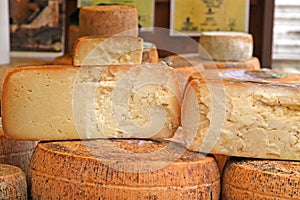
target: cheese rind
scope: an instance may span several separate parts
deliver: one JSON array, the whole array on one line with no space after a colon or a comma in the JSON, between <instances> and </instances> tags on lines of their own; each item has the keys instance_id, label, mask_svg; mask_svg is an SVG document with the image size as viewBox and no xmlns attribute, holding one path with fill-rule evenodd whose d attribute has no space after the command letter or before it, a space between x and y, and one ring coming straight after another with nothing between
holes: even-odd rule
<instances>
[{"instance_id":1,"label":"cheese rind","mask_svg":"<svg viewBox=\"0 0 300 200\"><path fill-rule=\"evenodd\" d=\"M80 8L79 19L79 27L81 36L91 36L110 37L114 35L125 35L129 36L138 37L138 14L136 8L131 6L110 5L108 6L88 6Z\"/></svg>"},{"instance_id":2,"label":"cheese rind","mask_svg":"<svg viewBox=\"0 0 300 200\"><path fill-rule=\"evenodd\" d=\"M75 66L100 65L134 65L142 63L143 47L143 39L138 37L122 36L116 36L107 38L99 37L94 37L91 36L87 37L82 37L78 39L74 48L73 57L73 63Z\"/></svg>"},{"instance_id":3,"label":"cheese rind","mask_svg":"<svg viewBox=\"0 0 300 200\"><path fill-rule=\"evenodd\" d=\"M200 56L205 59L210 58L216 61L246 61L252 58L253 50L253 39L251 34L240 32L226 32L218 31L216 32L212 31L210 32L203 32L199 40L199 44L200 44L198 52Z\"/></svg>"},{"instance_id":4,"label":"cheese rind","mask_svg":"<svg viewBox=\"0 0 300 200\"><path fill-rule=\"evenodd\" d=\"M224 78L219 80L211 78L205 81L200 77L192 80L186 91L182 107L182 125L188 145L188 149L232 156L279 159L300 160L300 145L299 141L300 119L300 76L296 74L290 74L282 73L285 75L280 78L261 79L256 77L252 80L240 80L236 78ZM244 71L247 75L254 74L254 76L261 74L273 74L273 72L259 71ZM205 144L210 144L210 149L205 149L201 148ZM240 71L228 71L222 73L235 74Z\"/></svg>"},{"instance_id":5,"label":"cheese rind","mask_svg":"<svg viewBox=\"0 0 300 200\"><path fill-rule=\"evenodd\" d=\"M4 164L0 164L0 199L27 199L27 185L26 178L24 173L20 168L10 165Z\"/></svg>"},{"instance_id":6,"label":"cheese rind","mask_svg":"<svg viewBox=\"0 0 300 200\"><path fill-rule=\"evenodd\" d=\"M184 147L176 143L159 141L143 140L114 140L107 140L67 141L61 142L44 142L39 144L32 160L30 171L31 177L31 192L33 198L48 199L64 197L68 199L95 199L95 197L103 199L176 199L211 199L218 200L220 193L220 177L216 163L214 159L197 153L187 151ZM51 165L48 163L56 163Z\"/></svg>"},{"instance_id":7,"label":"cheese rind","mask_svg":"<svg viewBox=\"0 0 300 200\"><path fill-rule=\"evenodd\" d=\"M21 68L13 70L8 74L4 83L2 101L2 116L4 133L6 137L28 140L78 139L111 137L116 138L171 138L179 126L180 118L180 97L179 84L175 72L171 69L162 65L155 65L145 64L136 66L87 67L55 66L37 66Z\"/></svg>"},{"instance_id":8,"label":"cheese rind","mask_svg":"<svg viewBox=\"0 0 300 200\"><path fill-rule=\"evenodd\" d=\"M299 189L300 191L300 177L299 170L300 166L299 162L287 161L264 160L244 159L230 159L225 168L222 180L222 199L226 200L235 199L263 199L267 200L276 199L300 199Z\"/></svg>"}]
</instances>

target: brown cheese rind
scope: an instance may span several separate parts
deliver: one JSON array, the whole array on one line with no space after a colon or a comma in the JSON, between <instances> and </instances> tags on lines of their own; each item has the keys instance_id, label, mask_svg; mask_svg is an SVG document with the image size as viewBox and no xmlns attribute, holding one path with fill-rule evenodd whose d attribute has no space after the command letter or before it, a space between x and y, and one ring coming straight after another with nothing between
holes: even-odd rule
<instances>
[{"instance_id":1,"label":"brown cheese rind","mask_svg":"<svg viewBox=\"0 0 300 200\"><path fill-rule=\"evenodd\" d=\"M243 159L230 159L225 168L222 181L222 199L226 200L233 199L263 199L267 200L276 199L300 199L300 175L299 171L300 167L300 162L286 161L265 160Z\"/></svg>"},{"instance_id":2,"label":"brown cheese rind","mask_svg":"<svg viewBox=\"0 0 300 200\"><path fill-rule=\"evenodd\" d=\"M77 198L92 199L97 196L106 199L200 199L218 199L220 190L219 185L219 173L215 160L211 157L206 157L200 154L187 151L184 147L174 143L153 141L149 140L91 140L87 141L57 142L40 143L34 156L31 165L31 192L34 198ZM55 193L48 192L55 189Z\"/></svg>"}]
</instances>

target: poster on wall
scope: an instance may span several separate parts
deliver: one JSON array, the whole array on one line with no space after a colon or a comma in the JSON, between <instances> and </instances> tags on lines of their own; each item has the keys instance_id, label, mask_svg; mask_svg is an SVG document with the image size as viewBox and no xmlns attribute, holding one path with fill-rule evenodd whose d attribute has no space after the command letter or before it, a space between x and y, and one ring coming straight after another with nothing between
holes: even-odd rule
<instances>
[{"instance_id":1,"label":"poster on wall","mask_svg":"<svg viewBox=\"0 0 300 200\"><path fill-rule=\"evenodd\" d=\"M12 56L21 57L55 57L63 55L64 47L64 34L65 12L65 0L9 0L9 10L10 32L10 48Z\"/></svg>"},{"instance_id":2,"label":"poster on wall","mask_svg":"<svg viewBox=\"0 0 300 200\"><path fill-rule=\"evenodd\" d=\"M235 31L248 32L249 18L249 7L250 5L249 0L183 0L171 0L170 33L171 36L178 36L181 34L192 36L200 36L201 32L208 31Z\"/></svg>"},{"instance_id":3,"label":"poster on wall","mask_svg":"<svg viewBox=\"0 0 300 200\"><path fill-rule=\"evenodd\" d=\"M79 0L77 1L78 7L79 7L95 5L108 5L112 4L125 5L135 6L138 12L139 18L139 26L141 31L151 31L153 30L154 22L155 4L155 0Z\"/></svg>"}]
</instances>

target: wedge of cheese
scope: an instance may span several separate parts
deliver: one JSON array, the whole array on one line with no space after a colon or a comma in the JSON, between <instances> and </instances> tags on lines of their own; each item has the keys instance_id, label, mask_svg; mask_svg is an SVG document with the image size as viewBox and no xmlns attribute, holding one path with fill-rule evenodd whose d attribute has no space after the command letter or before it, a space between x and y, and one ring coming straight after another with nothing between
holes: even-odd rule
<instances>
[{"instance_id":1,"label":"wedge of cheese","mask_svg":"<svg viewBox=\"0 0 300 200\"><path fill-rule=\"evenodd\" d=\"M155 44L148 42L143 42L143 51L142 62L151 63L157 63L159 62L159 58L157 48Z\"/></svg>"},{"instance_id":2,"label":"wedge of cheese","mask_svg":"<svg viewBox=\"0 0 300 200\"><path fill-rule=\"evenodd\" d=\"M26 178L24 173L20 168L10 165L4 164L0 164L0 199L6 200L15 199L27 199L27 185Z\"/></svg>"},{"instance_id":3,"label":"wedge of cheese","mask_svg":"<svg viewBox=\"0 0 300 200\"><path fill-rule=\"evenodd\" d=\"M188 151L182 146L176 143L163 141L141 140L127 140L115 139L109 140L104 140L69 141L55 142L43 142L38 145L32 160L30 170L31 194L33 199L105 199L109 200L122 199L167 199L171 200L184 199L191 199L218 200L220 195L220 176L217 165L213 157L205 156L201 154Z\"/></svg>"},{"instance_id":4,"label":"wedge of cheese","mask_svg":"<svg viewBox=\"0 0 300 200\"><path fill-rule=\"evenodd\" d=\"M132 6L114 5L107 5L103 6L88 6L80 8L79 19L79 27L81 36L92 36L96 35L102 37L110 37L114 35L124 35L136 37L138 36L138 13L136 8Z\"/></svg>"},{"instance_id":5,"label":"wedge of cheese","mask_svg":"<svg viewBox=\"0 0 300 200\"><path fill-rule=\"evenodd\" d=\"M180 97L179 84L175 73L172 69L162 65L145 64L134 66L87 67L55 66L40 66L19 68L11 71L7 76L4 83L2 101L2 114L4 136L16 139L31 140L51 140L97 138L109 137L118 138L166 138L171 137L179 126L180 118Z\"/></svg>"},{"instance_id":6,"label":"wedge of cheese","mask_svg":"<svg viewBox=\"0 0 300 200\"><path fill-rule=\"evenodd\" d=\"M265 160L243 159L230 159L225 168L222 181L222 200L249 199L254 199L258 200L262 199L266 200L281 199L300 199L300 162L285 161Z\"/></svg>"},{"instance_id":7,"label":"wedge of cheese","mask_svg":"<svg viewBox=\"0 0 300 200\"><path fill-rule=\"evenodd\" d=\"M206 59L208 58L217 61L246 61L251 59L253 55L253 38L251 34L241 32L211 31L206 32L202 32L199 41L199 48L198 52L200 57Z\"/></svg>"},{"instance_id":8,"label":"wedge of cheese","mask_svg":"<svg viewBox=\"0 0 300 200\"><path fill-rule=\"evenodd\" d=\"M189 85L186 91L182 107L182 125L186 140L189 149L197 151L209 152L223 155L262 158L300 160L300 142L299 138L300 122L300 75L275 71L265 70L251 71L227 71L215 74L203 72L200 77L194 76Z\"/></svg>"},{"instance_id":9,"label":"wedge of cheese","mask_svg":"<svg viewBox=\"0 0 300 200\"><path fill-rule=\"evenodd\" d=\"M73 63L75 66L100 65L126 65L140 64L142 63L143 49L143 39L138 37L124 36L116 36L107 38L90 36L88 37L82 37L78 39L75 45L73 55Z\"/></svg>"}]
</instances>

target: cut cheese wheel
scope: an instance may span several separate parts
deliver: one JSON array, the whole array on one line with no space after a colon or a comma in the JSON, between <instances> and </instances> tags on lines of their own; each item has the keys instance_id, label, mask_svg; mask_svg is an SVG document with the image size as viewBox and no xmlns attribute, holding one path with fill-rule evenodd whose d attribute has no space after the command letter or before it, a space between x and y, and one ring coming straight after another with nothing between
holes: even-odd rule
<instances>
[{"instance_id":1,"label":"cut cheese wheel","mask_svg":"<svg viewBox=\"0 0 300 200\"><path fill-rule=\"evenodd\" d=\"M143 45L143 55L142 62L153 63L157 63L159 62L159 58L157 49L156 45L155 45L152 43L148 42L144 42Z\"/></svg>"},{"instance_id":2,"label":"cut cheese wheel","mask_svg":"<svg viewBox=\"0 0 300 200\"><path fill-rule=\"evenodd\" d=\"M233 70L214 74L206 74L206 80L202 77L193 77L186 91L182 107L182 128L190 150L209 152L216 154L221 154L231 156L236 156L260 158L283 159L300 160L300 156L299 152L300 148L299 136L300 124L300 75L269 70L247 71L231 71ZM201 74L204 76L206 71Z\"/></svg>"},{"instance_id":3,"label":"cut cheese wheel","mask_svg":"<svg viewBox=\"0 0 300 200\"><path fill-rule=\"evenodd\" d=\"M81 37L80 32L79 26L71 25L70 24L69 28L67 44L68 44L68 48L66 53L70 55L72 55L73 51L75 45L77 40Z\"/></svg>"},{"instance_id":4,"label":"cut cheese wheel","mask_svg":"<svg viewBox=\"0 0 300 200\"><path fill-rule=\"evenodd\" d=\"M248 60L242 61L214 61L212 60L210 61L202 59L199 55L191 54L184 54L182 55L177 55L169 56L163 59L169 63L171 63L170 66L174 68L181 68L194 66L195 67L200 66L204 68L205 69L246 69L257 70L261 68L260 62L258 58L256 57L252 57Z\"/></svg>"},{"instance_id":5,"label":"cut cheese wheel","mask_svg":"<svg viewBox=\"0 0 300 200\"><path fill-rule=\"evenodd\" d=\"M222 200L249 199L264 200L283 199L287 200L296 199L300 199L300 162L267 160L237 159L231 159L226 166L223 176L222 185Z\"/></svg>"},{"instance_id":6,"label":"cut cheese wheel","mask_svg":"<svg viewBox=\"0 0 300 200\"><path fill-rule=\"evenodd\" d=\"M19 168L11 165L1 164L0 165L0 199L6 200L17 199L27 199L27 184L25 175L23 171Z\"/></svg>"},{"instance_id":7,"label":"cut cheese wheel","mask_svg":"<svg viewBox=\"0 0 300 200\"><path fill-rule=\"evenodd\" d=\"M110 5L108 6L88 6L80 8L79 19L79 24L80 34L83 36L92 36L96 35L102 37L110 37L117 34L120 35L126 35L136 37L138 36L138 14L136 8L131 6Z\"/></svg>"},{"instance_id":8,"label":"cut cheese wheel","mask_svg":"<svg viewBox=\"0 0 300 200\"><path fill-rule=\"evenodd\" d=\"M30 170L31 189L30 189L33 199L103 199L111 200L118 199L168 199L172 200L183 199L200 199L215 200L219 199L220 191L220 177L217 165L213 158L196 153L187 151L184 147L176 143L159 141L143 140L118 140L98 140L76 141L52 142L44 142L39 144L32 160Z\"/></svg>"},{"instance_id":9,"label":"cut cheese wheel","mask_svg":"<svg viewBox=\"0 0 300 200\"><path fill-rule=\"evenodd\" d=\"M74 48L73 57L73 63L75 66L90 65L125 65L142 64L143 46L143 39L138 37L124 36L116 36L107 38L99 37L89 36L87 37L82 37L78 39L76 44Z\"/></svg>"},{"instance_id":10,"label":"cut cheese wheel","mask_svg":"<svg viewBox=\"0 0 300 200\"><path fill-rule=\"evenodd\" d=\"M135 66L86 67L56 66L41 66L20 68L10 71L4 82L2 104L2 116L4 133L6 137L27 140L37 140L101 138L105 137L122 138L165 138L172 137L179 125L180 119L180 97L179 84L175 72L171 68L157 64L144 64Z\"/></svg>"},{"instance_id":11,"label":"cut cheese wheel","mask_svg":"<svg viewBox=\"0 0 300 200\"><path fill-rule=\"evenodd\" d=\"M253 51L253 38L251 34L240 32L216 32L212 31L210 32L203 32L199 40L199 44L200 44L198 52L200 57L207 59L209 57L216 61L246 61L252 58Z\"/></svg>"}]
</instances>

